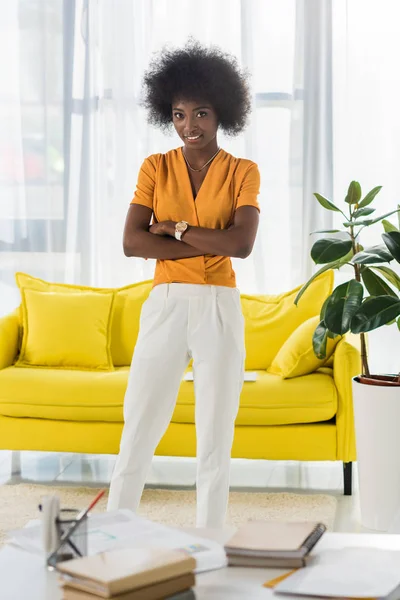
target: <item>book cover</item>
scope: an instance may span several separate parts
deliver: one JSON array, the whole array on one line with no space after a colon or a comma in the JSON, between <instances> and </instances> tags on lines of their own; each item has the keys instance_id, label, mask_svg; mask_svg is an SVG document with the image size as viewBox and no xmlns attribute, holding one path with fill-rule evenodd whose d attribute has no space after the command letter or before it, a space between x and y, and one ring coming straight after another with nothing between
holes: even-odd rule
<instances>
[{"instance_id":1,"label":"book cover","mask_svg":"<svg viewBox=\"0 0 400 600\"><path fill-rule=\"evenodd\" d=\"M72 587L78 587L107 598L112 596L191 573L196 568L196 562L194 558L180 551L160 549L142 548L138 549L124 549L111 551L67 561L57 564L57 570L62 576L65 583Z\"/></svg>"},{"instance_id":2,"label":"book cover","mask_svg":"<svg viewBox=\"0 0 400 600\"><path fill-rule=\"evenodd\" d=\"M181 593L190 590L195 584L195 576L192 572L188 574L144 587L113 596L110 600L157 600L172 596L178 600L184 600L185 594ZM63 586L63 600L94 600L101 597L87 591L81 590L74 587L70 587L68 584Z\"/></svg>"},{"instance_id":3,"label":"book cover","mask_svg":"<svg viewBox=\"0 0 400 600\"><path fill-rule=\"evenodd\" d=\"M250 521L238 530L225 546L225 550L228 556L242 556L264 558L271 558L304 559L326 531L326 527L321 523L294 523L259 521Z\"/></svg>"}]
</instances>

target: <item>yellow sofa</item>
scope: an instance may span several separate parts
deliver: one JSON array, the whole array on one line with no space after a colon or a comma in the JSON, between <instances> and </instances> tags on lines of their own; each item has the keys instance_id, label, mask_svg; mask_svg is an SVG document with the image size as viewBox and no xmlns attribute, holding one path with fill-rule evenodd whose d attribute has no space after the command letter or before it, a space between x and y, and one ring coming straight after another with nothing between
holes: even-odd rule
<instances>
[{"instance_id":1,"label":"yellow sofa","mask_svg":"<svg viewBox=\"0 0 400 600\"><path fill-rule=\"evenodd\" d=\"M344 492L351 495L351 467L355 454L351 378L359 372L360 364L359 352L345 337L339 340L330 359L312 373L287 379L268 371L274 358L285 342L302 323L317 315L333 284L333 273L329 271L315 280L296 307L293 302L297 289L277 296L241 296L246 326L246 370L257 372L257 381L244 383L236 426L232 456L239 458L280 460L344 461ZM116 290L113 320L111 330L111 354L114 367L105 371L47 368L43 366L22 368L16 364L23 339L23 312L19 309L0 320L0 449L111 454L118 453L123 421L123 402L130 361L137 335L141 307L151 288L151 281ZM180 456L196 456L193 383L183 381L171 422L157 449L157 455ZM48 283L25 275L23 281L30 289L77 293L91 288Z\"/></svg>"}]
</instances>

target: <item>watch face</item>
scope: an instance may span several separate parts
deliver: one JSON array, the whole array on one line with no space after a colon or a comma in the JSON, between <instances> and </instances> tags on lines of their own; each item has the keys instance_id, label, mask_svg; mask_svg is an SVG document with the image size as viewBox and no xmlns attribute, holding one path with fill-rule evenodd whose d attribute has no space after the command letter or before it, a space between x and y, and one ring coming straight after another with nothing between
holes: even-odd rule
<instances>
[{"instance_id":1,"label":"watch face","mask_svg":"<svg viewBox=\"0 0 400 600\"><path fill-rule=\"evenodd\" d=\"M187 230L187 223L183 222L178 222L176 226L176 231L182 233Z\"/></svg>"}]
</instances>

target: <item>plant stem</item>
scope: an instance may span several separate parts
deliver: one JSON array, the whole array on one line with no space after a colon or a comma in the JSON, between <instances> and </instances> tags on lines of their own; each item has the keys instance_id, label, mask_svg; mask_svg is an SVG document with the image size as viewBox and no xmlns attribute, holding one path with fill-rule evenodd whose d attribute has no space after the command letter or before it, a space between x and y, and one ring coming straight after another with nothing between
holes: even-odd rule
<instances>
[{"instance_id":1,"label":"plant stem","mask_svg":"<svg viewBox=\"0 0 400 600\"><path fill-rule=\"evenodd\" d=\"M361 351L361 358L362 364L363 374L368 377L370 376L367 353L366 344L365 334L364 333L360 333Z\"/></svg>"},{"instance_id":2,"label":"plant stem","mask_svg":"<svg viewBox=\"0 0 400 600\"><path fill-rule=\"evenodd\" d=\"M370 373L368 361L365 333L360 333L361 354L361 358L362 374L368 377L370 376ZM359 251L359 245L356 241L354 234L354 227L350 226L350 235L352 243L352 247L354 255ZM360 265L356 264L352 264L355 272L355 277L356 281L361 283L361 276Z\"/></svg>"}]
</instances>

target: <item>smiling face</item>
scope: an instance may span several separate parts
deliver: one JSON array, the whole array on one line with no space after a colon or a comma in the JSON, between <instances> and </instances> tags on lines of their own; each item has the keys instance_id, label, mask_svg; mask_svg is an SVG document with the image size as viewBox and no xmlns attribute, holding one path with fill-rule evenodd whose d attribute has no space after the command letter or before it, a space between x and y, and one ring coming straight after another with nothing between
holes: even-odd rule
<instances>
[{"instance_id":1,"label":"smiling face","mask_svg":"<svg viewBox=\"0 0 400 600\"><path fill-rule=\"evenodd\" d=\"M216 138L218 127L218 122L216 113L208 102L194 101L174 100L172 107L172 118L175 129L187 148L198 149L205 149L207 146L216 144Z\"/></svg>"}]
</instances>

